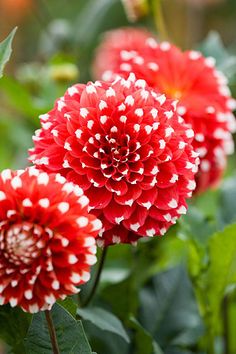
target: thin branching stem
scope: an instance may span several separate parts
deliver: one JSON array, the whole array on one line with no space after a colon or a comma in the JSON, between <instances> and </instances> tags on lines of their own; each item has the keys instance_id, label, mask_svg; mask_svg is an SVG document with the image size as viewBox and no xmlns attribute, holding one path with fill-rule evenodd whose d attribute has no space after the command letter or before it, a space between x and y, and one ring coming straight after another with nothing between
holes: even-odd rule
<instances>
[{"instance_id":1,"label":"thin branching stem","mask_svg":"<svg viewBox=\"0 0 236 354\"><path fill-rule=\"evenodd\" d=\"M96 292L97 286L98 286L102 271L104 265L107 252L107 247L104 247L102 251L98 267L95 278L92 288L88 296L82 304L82 307L85 307L90 303L94 296Z\"/></svg>"}]
</instances>

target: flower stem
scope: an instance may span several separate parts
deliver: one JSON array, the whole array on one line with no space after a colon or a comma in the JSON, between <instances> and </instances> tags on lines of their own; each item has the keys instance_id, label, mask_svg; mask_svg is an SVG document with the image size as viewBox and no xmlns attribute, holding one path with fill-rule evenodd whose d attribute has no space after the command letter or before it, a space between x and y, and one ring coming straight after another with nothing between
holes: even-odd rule
<instances>
[{"instance_id":1,"label":"flower stem","mask_svg":"<svg viewBox=\"0 0 236 354\"><path fill-rule=\"evenodd\" d=\"M85 307L90 303L94 296L96 291L97 287L98 286L101 275L105 260L107 252L107 247L104 247L102 251L98 267L95 278L92 288L88 296L85 300L82 305L82 307Z\"/></svg>"},{"instance_id":2,"label":"flower stem","mask_svg":"<svg viewBox=\"0 0 236 354\"><path fill-rule=\"evenodd\" d=\"M57 340L55 328L53 322L52 315L51 317L51 312L48 310L46 310L45 313L45 315L47 322L49 332L52 346L53 352L53 354L60 354L59 348Z\"/></svg>"},{"instance_id":3,"label":"flower stem","mask_svg":"<svg viewBox=\"0 0 236 354\"><path fill-rule=\"evenodd\" d=\"M162 4L162 0L152 0L152 6L154 17L155 24L161 40L168 40L168 35L164 20Z\"/></svg>"}]
</instances>

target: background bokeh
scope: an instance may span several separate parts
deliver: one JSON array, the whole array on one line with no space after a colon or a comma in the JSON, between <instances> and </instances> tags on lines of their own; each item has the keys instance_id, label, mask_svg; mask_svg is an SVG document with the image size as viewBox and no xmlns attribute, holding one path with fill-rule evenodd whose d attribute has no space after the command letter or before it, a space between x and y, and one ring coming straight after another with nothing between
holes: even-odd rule
<instances>
[{"instance_id":1,"label":"background bokeh","mask_svg":"<svg viewBox=\"0 0 236 354\"><path fill-rule=\"evenodd\" d=\"M165 354L189 354L194 353L205 354L205 343L208 333L204 332L205 325L199 310L200 302L196 293L197 286L194 282L194 276L200 257L205 261L210 257L207 243L211 235L236 221L236 167L235 156L231 156L224 181L218 190L211 191L191 201L189 214L162 239L140 242L137 249L126 245L112 247L109 252L96 303L110 310L122 320L132 333L135 343L134 348L115 335L104 336L96 327L85 321L85 329L93 349L100 354L118 354L123 353L152 354L151 341L155 340L162 348ZM27 165L27 149L32 146L32 134L39 125L38 116L52 108L54 100L63 94L66 88L76 82L85 82L91 79L90 68L95 49L104 31L123 26L143 26L156 33L155 22L152 11L131 24L121 0L0 0L0 40L3 40L13 27L19 26L13 44L13 53L6 69L4 77L0 81L0 168L21 168ZM198 48L205 54L215 57L218 66L228 76L232 93L236 96L236 0L163 0L163 13L170 40L183 48ZM235 288L236 284L235 261L232 266L233 270L224 287L224 293L229 294L230 303L222 317L219 313L216 322L216 354L223 353L225 326L229 324L230 350L226 354L236 353L236 297ZM213 272L207 275L211 280L206 289L214 292L218 275ZM213 263L227 256L228 252L227 248L220 246L221 250L217 249ZM16 333L17 347L13 353L24 354ZM0 314L0 327L4 324L8 329L4 316ZM8 352L8 346L4 346L2 353ZM138 319L139 323L133 318L134 314ZM23 325L19 319L18 327ZM84 293L89 290L85 286Z\"/></svg>"}]
</instances>

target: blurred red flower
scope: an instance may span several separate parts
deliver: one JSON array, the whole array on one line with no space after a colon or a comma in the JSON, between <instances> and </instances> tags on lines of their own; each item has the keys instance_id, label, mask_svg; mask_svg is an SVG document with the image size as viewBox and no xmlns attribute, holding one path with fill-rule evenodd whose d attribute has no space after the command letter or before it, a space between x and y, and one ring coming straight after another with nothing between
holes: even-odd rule
<instances>
[{"instance_id":1,"label":"blurred red flower","mask_svg":"<svg viewBox=\"0 0 236 354\"><path fill-rule=\"evenodd\" d=\"M57 174L49 175L32 167L22 171L15 171L5 170L0 175L0 301L1 305L8 303L13 307L18 305L25 311L32 313L51 308L56 300L78 292L77 286L89 280L90 274L90 266L96 262L96 251L95 238L101 227L101 222L92 215L88 214L87 208L88 204L88 198L84 196L82 189L72 183L66 182L65 178Z\"/></svg>"},{"instance_id":2,"label":"blurred red flower","mask_svg":"<svg viewBox=\"0 0 236 354\"><path fill-rule=\"evenodd\" d=\"M176 113L176 102L158 94L147 86L144 80L136 80L132 73L127 80L121 78L111 83L102 82L88 83L87 85L79 84L69 88L65 95L56 102L54 109L47 114L41 116L41 128L33 138L35 146L31 151L31 161L36 165L50 172L57 171L61 173L69 180L81 186L90 200L90 206L93 211L103 222L103 229L98 240L100 246L123 242L127 243L135 241L142 236L163 235L166 231L186 210L186 198L190 197L195 186L194 175L197 170L198 158L191 145L193 132Z\"/></svg>"},{"instance_id":3,"label":"blurred red flower","mask_svg":"<svg viewBox=\"0 0 236 354\"><path fill-rule=\"evenodd\" d=\"M0 14L4 16L2 17L7 17L8 21L15 20L13 21L18 21L28 15L30 11L35 5L33 0L0 0Z\"/></svg>"},{"instance_id":4,"label":"blurred red flower","mask_svg":"<svg viewBox=\"0 0 236 354\"><path fill-rule=\"evenodd\" d=\"M94 72L96 77L109 80L117 73L126 77L130 72L134 72L137 78L142 78L152 87L171 98L178 99L178 113L184 118L185 122L190 123L195 133L193 144L196 151L200 154L201 162L199 172L197 176L197 192L203 191L219 182L226 165L226 156L233 152L233 142L231 134L235 129L235 119L232 113L235 103L230 94L225 76L215 68L214 58L205 58L197 51L188 51L184 52L167 42L159 43L150 35L147 39L147 31L138 37L136 30L126 29L119 29L107 33L103 42L98 50L94 66Z\"/></svg>"},{"instance_id":5,"label":"blurred red flower","mask_svg":"<svg viewBox=\"0 0 236 354\"><path fill-rule=\"evenodd\" d=\"M128 27L124 29L123 28L112 31L105 33L104 38L104 47L103 45L99 48L96 56L96 60L93 67L94 75L97 78L101 78L103 73L108 70L107 75L109 79L110 77L109 68L113 69L114 64L117 60L117 57L120 61L121 51L123 56L129 52L131 56L133 52L134 56L136 52L141 52L143 49L143 43L150 38L151 34L150 32L143 28L136 28ZM104 63L103 49L105 52L106 58Z\"/></svg>"}]
</instances>

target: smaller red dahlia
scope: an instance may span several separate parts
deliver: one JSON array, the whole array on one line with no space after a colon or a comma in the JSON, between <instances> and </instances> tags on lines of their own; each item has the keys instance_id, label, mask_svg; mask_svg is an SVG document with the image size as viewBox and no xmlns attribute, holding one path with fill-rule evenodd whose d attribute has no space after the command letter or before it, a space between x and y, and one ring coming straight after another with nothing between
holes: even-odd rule
<instances>
[{"instance_id":1,"label":"smaller red dahlia","mask_svg":"<svg viewBox=\"0 0 236 354\"><path fill-rule=\"evenodd\" d=\"M232 98L224 75L216 69L213 58L205 58L201 53L194 51L183 52L178 48L167 42L158 43L149 33L149 39L146 32L138 34L135 29L119 29L107 33L97 53L94 68L95 77L110 81L117 74L127 77L132 71L138 79L144 79L149 86L170 98L179 100L177 107L178 114L182 116L185 122L190 124L195 133L193 144L194 149L198 152L201 160L199 171L196 178L197 184L196 191L201 192L219 183L226 166L226 157L233 152L233 143L232 134L235 130L235 119L231 111L235 108L235 102Z\"/></svg>"},{"instance_id":2,"label":"smaller red dahlia","mask_svg":"<svg viewBox=\"0 0 236 354\"><path fill-rule=\"evenodd\" d=\"M98 81L94 83L79 84L69 88L63 97L58 100L50 112L41 116L41 127L33 138L35 146L31 151L31 161L48 172L58 171L68 179L81 186L90 201L90 207L103 223L103 229L100 234L99 245L107 245L121 242L128 243L132 242L143 236L163 235L166 231L186 210L186 198L190 197L195 187L194 176L197 170L198 158L192 147L193 132L176 113L176 101L170 100L149 88L144 80L137 80L132 73L127 80L120 78L110 83Z\"/></svg>"},{"instance_id":3,"label":"smaller red dahlia","mask_svg":"<svg viewBox=\"0 0 236 354\"><path fill-rule=\"evenodd\" d=\"M101 222L88 212L88 199L83 193L82 189L68 182L60 174L53 174L49 175L31 167L25 170L14 171L4 170L0 175L0 305L8 303L13 307L18 305L26 312L34 313L43 310L50 309L56 300L78 292L77 286L89 280L90 276L90 266L96 262L96 250L95 239L101 227Z\"/></svg>"},{"instance_id":4,"label":"smaller red dahlia","mask_svg":"<svg viewBox=\"0 0 236 354\"><path fill-rule=\"evenodd\" d=\"M121 60L128 60L135 56L137 63L141 60L140 64L143 64L143 59L138 58L136 55L137 52L141 52L143 48L143 44L147 40L151 40L152 34L145 29L141 28L136 28L128 27L124 28L118 29L105 33L103 41L101 45L98 49L96 55L96 59L93 68L93 73L94 77L98 78L102 78L102 75L104 80L110 79L111 75L113 72L114 63ZM123 71L131 72L131 67L125 63L120 65ZM154 37L152 41L155 41Z\"/></svg>"}]
</instances>

